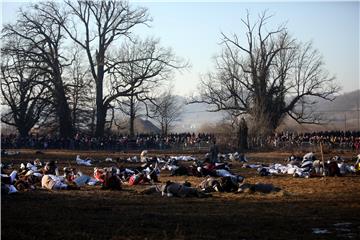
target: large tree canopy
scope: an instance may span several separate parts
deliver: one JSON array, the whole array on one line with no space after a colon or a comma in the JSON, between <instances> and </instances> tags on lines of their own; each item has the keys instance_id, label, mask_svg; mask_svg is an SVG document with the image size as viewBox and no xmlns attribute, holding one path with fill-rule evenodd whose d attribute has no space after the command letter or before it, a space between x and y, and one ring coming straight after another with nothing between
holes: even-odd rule
<instances>
[{"instance_id":1,"label":"large tree canopy","mask_svg":"<svg viewBox=\"0 0 360 240\"><path fill-rule=\"evenodd\" d=\"M2 41L10 42L15 39L20 39L19 44L6 44L1 49L1 53L13 56L20 56L28 62L32 63L26 67L40 71L47 77L32 79L37 83L45 86L52 97L52 103L55 109L56 115L58 119L59 131L62 137L72 137L74 132L69 104L66 94L66 84L64 83L63 76L64 69L71 64L71 59L69 59L65 50L64 43L65 38L60 24L52 20L53 10L45 4L40 3L38 4L30 5L27 10L20 10L16 23L5 25L2 31Z\"/></svg>"},{"instance_id":2,"label":"large tree canopy","mask_svg":"<svg viewBox=\"0 0 360 240\"><path fill-rule=\"evenodd\" d=\"M18 52L12 53L10 54L5 51L2 51L1 68L1 76L0 74L1 83L2 105L8 106L8 110L2 112L1 121L9 125L16 127L22 137L26 137L31 129L37 123L41 120L45 120L50 112L48 108L50 104L50 96L49 92L45 86L38 83L42 79L47 78L43 71L39 69L33 61L29 57ZM21 38L13 38L9 41L2 44L5 46L14 45L15 48L21 46Z\"/></svg>"},{"instance_id":3,"label":"large tree canopy","mask_svg":"<svg viewBox=\"0 0 360 240\"><path fill-rule=\"evenodd\" d=\"M246 114L252 118L259 133L266 134L273 132L283 119L287 115L301 123L315 123L319 121L310 106L319 98L331 100L339 89L334 80L324 68L324 63L318 51L314 50L311 43L302 43L289 35L288 31L283 25L273 30L267 30L267 23L270 17L263 13L255 24L251 23L249 14L242 21L246 28L246 33L242 35L234 34L230 36L222 33L222 41L223 51L215 58L215 71L208 74L202 81L200 85L200 98L193 102L207 102L211 107L210 111L228 111L237 116Z\"/></svg>"}]
</instances>

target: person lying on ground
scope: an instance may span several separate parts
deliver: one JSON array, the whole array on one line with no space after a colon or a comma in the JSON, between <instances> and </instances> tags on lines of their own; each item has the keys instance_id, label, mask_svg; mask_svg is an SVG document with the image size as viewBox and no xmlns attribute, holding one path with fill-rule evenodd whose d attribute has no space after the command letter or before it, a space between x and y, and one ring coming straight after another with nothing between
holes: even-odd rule
<instances>
[{"instance_id":1,"label":"person lying on ground","mask_svg":"<svg viewBox=\"0 0 360 240\"><path fill-rule=\"evenodd\" d=\"M9 174L5 174L7 173L3 172L3 169L1 167L1 194L10 194L18 192L15 186L14 185L16 179L17 173L17 171L13 171Z\"/></svg>"},{"instance_id":2,"label":"person lying on ground","mask_svg":"<svg viewBox=\"0 0 360 240\"><path fill-rule=\"evenodd\" d=\"M150 194L159 193L163 196L172 197L197 197L202 198L211 196L211 194L206 193L201 191L201 190L191 187L191 184L188 182L181 183L177 183L169 181L162 185L154 185L146 189L141 191L140 193L145 194Z\"/></svg>"},{"instance_id":3,"label":"person lying on ground","mask_svg":"<svg viewBox=\"0 0 360 240\"><path fill-rule=\"evenodd\" d=\"M67 182L72 183L79 187L86 185L84 184L90 185L92 186L97 184L100 183L98 180L82 173L75 168L64 167L63 172L64 170L64 174L63 176L66 180Z\"/></svg>"},{"instance_id":4,"label":"person lying on ground","mask_svg":"<svg viewBox=\"0 0 360 240\"><path fill-rule=\"evenodd\" d=\"M190 167L188 167L181 165L177 166L168 166L168 167L170 170L170 176L189 176L193 175L192 172L192 168Z\"/></svg>"},{"instance_id":5,"label":"person lying on ground","mask_svg":"<svg viewBox=\"0 0 360 240\"><path fill-rule=\"evenodd\" d=\"M207 176L198 186L199 189L204 192L221 192L223 191L222 187L220 183L217 179L213 177Z\"/></svg>"},{"instance_id":6,"label":"person lying on ground","mask_svg":"<svg viewBox=\"0 0 360 240\"><path fill-rule=\"evenodd\" d=\"M198 197L200 198L212 196L210 195L202 192L196 188L191 187L191 184L188 182L183 183L183 184L170 181L168 181L163 185L160 188L162 196L166 196L170 197L174 196L175 197Z\"/></svg>"},{"instance_id":7,"label":"person lying on ground","mask_svg":"<svg viewBox=\"0 0 360 240\"><path fill-rule=\"evenodd\" d=\"M34 161L34 165L30 164L32 163L27 163L26 165L23 163L20 164L20 168L18 170L17 176L20 178L29 175L33 175L41 179L44 170L41 163L37 162L38 159Z\"/></svg>"},{"instance_id":8,"label":"person lying on ground","mask_svg":"<svg viewBox=\"0 0 360 240\"><path fill-rule=\"evenodd\" d=\"M277 187L275 187L271 184L267 184L259 183L253 184L245 183L241 185L240 184L238 191L238 192L243 193L253 193L257 192L264 193L279 192L281 189Z\"/></svg>"},{"instance_id":9,"label":"person lying on ground","mask_svg":"<svg viewBox=\"0 0 360 240\"><path fill-rule=\"evenodd\" d=\"M105 175L106 171L103 169L95 167L94 170L94 171L93 175L96 180L102 183L103 183L105 179Z\"/></svg>"},{"instance_id":10,"label":"person lying on ground","mask_svg":"<svg viewBox=\"0 0 360 240\"><path fill-rule=\"evenodd\" d=\"M149 181L156 182L160 182L158 178L158 177L160 174L160 170L158 166L158 165L157 161L154 166L154 163L146 163L140 166L142 167L141 171L146 177Z\"/></svg>"},{"instance_id":11,"label":"person lying on ground","mask_svg":"<svg viewBox=\"0 0 360 240\"><path fill-rule=\"evenodd\" d=\"M122 188L122 182L120 178L116 173L116 171L106 171L104 181L102 184L102 189L107 190L121 190Z\"/></svg>"},{"instance_id":12,"label":"person lying on ground","mask_svg":"<svg viewBox=\"0 0 360 240\"><path fill-rule=\"evenodd\" d=\"M38 177L30 173L27 174L27 175L19 177L16 181L14 185L18 191L23 191L34 190L36 189L36 185L41 182L42 177Z\"/></svg>"},{"instance_id":13,"label":"person lying on ground","mask_svg":"<svg viewBox=\"0 0 360 240\"><path fill-rule=\"evenodd\" d=\"M132 174L134 175L130 176L128 183L128 185L133 186L133 185L137 185L151 182L146 178L146 177L144 173L138 173L136 174Z\"/></svg>"},{"instance_id":14,"label":"person lying on ground","mask_svg":"<svg viewBox=\"0 0 360 240\"><path fill-rule=\"evenodd\" d=\"M229 177L234 182L239 183L243 182L245 178L242 176L234 174L229 171L225 169L217 169L216 172L216 176L219 177Z\"/></svg>"},{"instance_id":15,"label":"person lying on ground","mask_svg":"<svg viewBox=\"0 0 360 240\"><path fill-rule=\"evenodd\" d=\"M92 166L92 162L93 160L91 158L87 157L85 159L81 159L80 156L81 155L77 155L76 159L76 163L79 165Z\"/></svg>"},{"instance_id":16,"label":"person lying on ground","mask_svg":"<svg viewBox=\"0 0 360 240\"><path fill-rule=\"evenodd\" d=\"M198 162L194 164L196 164L194 167L196 166L196 173L193 173L194 177L195 176L203 177L206 176L220 177L223 176L218 174L222 174L222 171L218 172L218 170L224 170L230 173L230 165L226 163L212 163L208 162L208 159L205 159L204 163L200 163Z\"/></svg>"},{"instance_id":17,"label":"person lying on ground","mask_svg":"<svg viewBox=\"0 0 360 240\"><path fill-rule=\"evenodd\" d=\"M287 158L286 161L288 163L292 165L300 166L302 158L301 160L301 157L297 156L293 154Z\"/></svg>"},{"instance_id":18,"label":"person lying on ground","mask_svg":"<svg viewBox=\"0 0 360 240\"><path fill-rule=\"evenodd\" d=\"M57 176L49 174L43 176L41 181L42 185L42 189L43 188L50 190L74 190L72 189L78 190L79 188L78 186L67 183L63 177L61 176Z\"/></svg>"},{"instance_id":19,"label":"person lying on ground","mask_svg":"<svg viewBox=\"0 0 360 240\"><path fill-rule=\"evenodd\" d=\"M340 170L338 166L337 162L336 162L332 159L330 160L328 160L325 164L325 175L328 176L332 177L337 176L339 177L343 175L340 172Z\"/></svg>"},{"instance_id":20,"label":"person lying on ground","mask_svg":"<svg viewBox=\"0 0 360 240\"><path fill-rule=\"evenodd\" d=\"M225 176L220 178L220 184L222 191L227 192L237 192L241 184L244 180L244 178L240 176L235 177L233 176Z\"/></svg>"},{"instance_id":21,"label":"person lying on ground","mask_svg":"<svg viewBox=\"0 0 360 240\"><path fill-rule=\"evenodd\" d=\"M117 171L117 173L122 180L123 181L128 181L131 176L135 174L135 170L134 170L127 168L123 167L119 167Z\"/></svg>"},{"instance_id":22,"label":"person lying on ground","mask_svg":"<svg viewBox=\"0 0 360 240\"><path fill-rule=\"evenodd\" d=\"M13 156L20 155L20 152L18 151L7 151L6 149L2 149L1 152L1 156Z\"/></svg>"},{"instance_id":23,"label":"person lying on ground","mask_svg":"<svg viewBox=\"0 0 360 240\"><path fill-rule=\"evenodd\" d=\"M57 166L55 162L55 161L52 160L52 161L46 163L43 169L43 174L46 175L54 175L59 176L59 171Z\"/></svg>"},{"instance_id":24,"label":"person lying on ground","mask_svg":"<svg viewBox=\"0 0 360 240\"><path fill-rule=\"evenodd\" d=\"M170 171L170 175L173 176L200 176L200 172L197 172L197 167L200 166L201 166L201 164L197 162L195 162L190 166L185 166L182 164L180 164L178 160L174 159L169 159L161 169Z\"/></svg>"}]
</instances>

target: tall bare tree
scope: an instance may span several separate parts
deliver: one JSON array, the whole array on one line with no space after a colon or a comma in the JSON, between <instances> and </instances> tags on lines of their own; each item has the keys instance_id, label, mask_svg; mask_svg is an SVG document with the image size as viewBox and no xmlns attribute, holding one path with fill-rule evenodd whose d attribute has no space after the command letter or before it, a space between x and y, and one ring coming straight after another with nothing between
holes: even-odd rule
<instances>
[{"instance_id":1,"label":"tall bare tree","mask_svg":"<svg viewBox=\"0 0 360 240\"><path fill-rule=\"evenodd\" d=\"M136 94L132 92L131 91L130 96L117 100L118 109L127 117L129 118L129 127L128 129L130 137L134 137L135 135L135 119L140 116L139 115L142 109L143 109L142 103L143 102L138 100Z\"/></svg>"},{"instance_id":2,"label":"tall bare tree","mask_svg":"<svg viewBox=\"0 0 360 240\"><path fill-rule=\"evenodd\" d=\"M93 115L93 111L95 107L95 94L93 80L89 73L88 68L84 66L83 61L84 60L80 52L75 45L74 50L73 57L74 60L71 66L66 69L65 79L67 83L67 93L69 100L69 105L71 110L71 114L74 128L77 132L82 131L88 131L92 120Z\"/></svg>"},{"instance_id":3,"label":"tall bare tree","mask_svg":"<svg viewBox=\"0 0 360 240\"><path fill-rule=\"evenodd\" d=\"M110 74L112 75L108 100L111 102L119 97L118 92L127 92L127 97L119 98L120 108L124 114L128 115L130 119L129 130L130 136L134 136L134 122L141 107L147 114L149 113L148 104L154 103L156 90L161 87L165 82L169 80L173 70L186 67L186 64L176 57L170 49L161 47L159 40L150 38L143 40L135 38L131 41L125 41L120 50L111 55L112 59L120 60L124 64L118 64Z\"/></svg>"},{"instance_id":4,"label":"tall bare tree","mask_svg":"<svg viewBox=\"0 0 360 240\"><path fill-rule=\"evenodd\" d=\"M63 30L60 23L53 20L54 11L45 3L33 4L25 10L20 10L18 19L15 24L4 25L2 39L21 38L23 45L15 47L11 46L5 46L2 50L12 54L17 54L25 56L35 63L35 67L39 69L47 74L47 78L36 81L47 87L52 96L53 104L55 108L58 121L60 135L64 137L72 137L74 132L71 118L71 114L66 93L66 87L63 80L63 69L72 62L67 58L63 46L64 37Z\"/></svg>"},{"instance_id":5,"label":"tall bare tree","mask_svg":"<svg viewBox=\"0 0 360 240\"><path fill-rule=\"evenodd\" d=\"M249 14L242 21L246 29L242 39L237 33L230 36L222 33L222 41L223 49L221 54L216 57L215 65L216 71L203 78L200 87L200 98L192 102L207 102L211 107L210 111L228 111L237 116L246 114L252 118L257 132L266 135L273 132L287 114L300 123L315 123L320 122L311 110L311 105L319 98L331 100L339 89L334 80L324 68L322 58L318 51L313 49L311 43L302 43L291 37L284 25L272 30L267 30L266 24L272 18L264 12L255 24L251 23Z\"/></svg>"},{"instance_id":6,"label":"tall bare tree","mask_svg":"<svg viewBox=\"0 0 360 240\"><path fill-rule=\"evenodd\" d=\"M107 1L103 0L101 1L66 1L68 12L71 17L67 17L68 15L63 13L56 5L49 3L53 8L54 12L52 19L62 26L65 30L70 38L80 46L86 53L92 77L94 79L96 90L96 136L103 136L107 112L110 107L108 97L104 92L104 88L107 84L106 82L109 78L107 74L115 68L120 62L114 61L109 62L108 54L114 44L121 38L131 38L131 31L136 25L145 24L150 20L146 9L142 8L133 8L125 1L117 1L113 0ZM131 90L127 89L125 92L118 92L119 97L125 95Z\"/></svg>"}]
</instances>

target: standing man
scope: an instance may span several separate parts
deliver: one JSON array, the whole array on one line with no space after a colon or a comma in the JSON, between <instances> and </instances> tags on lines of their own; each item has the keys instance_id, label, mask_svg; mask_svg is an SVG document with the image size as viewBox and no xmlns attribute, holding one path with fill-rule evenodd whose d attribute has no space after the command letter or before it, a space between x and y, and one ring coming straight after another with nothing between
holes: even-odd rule
<instances>
[{"instance_id":1,"label":"standing man","mask_svg":"<svg viewBox=\"0 0 360 240\"><path fill-rule=\"evenodd\" d=\"M238 140L238 151L240 152L244 152L244 150L248 149L247 136L248 138L248 129L247 124L244 118L241 118L240 125L239 123Z\"/></svg>"},{"instance_id":2,"label":"standing man","mask_svg":"<svg viewBox=\"0 0 360 240\"><path fill-rule=\"evenodd\" d=\"M211 163L215 163L218 162L218 158L219 150L217 145L216 144L216 138L215 140L214 138L213 143L210 148L210 154L209 158L210 156L210 161Z\"/></svg>"}]
</instances>

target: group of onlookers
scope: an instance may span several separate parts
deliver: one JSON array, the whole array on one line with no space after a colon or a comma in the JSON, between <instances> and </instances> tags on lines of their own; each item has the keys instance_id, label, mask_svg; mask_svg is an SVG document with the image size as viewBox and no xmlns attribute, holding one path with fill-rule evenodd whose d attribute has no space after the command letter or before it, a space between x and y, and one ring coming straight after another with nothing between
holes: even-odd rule
<instances>
[{"instance_id":1,"label":"group of onlookers","mask_svg":"<svg viewBox=\"0 0 360 240\"><path fill-rule=\"evenodd\" d=\"M356 151L360 151L360 131L326 131L322 132L297 133L293 132L284 132L276 133L272 136L267 139L267 142L275 148L279 148L289 146L302 146L319 144L320 142L330 147L335 148L352 149Z\"/></svg>"},{"instance_id":2,"label":"group of onlookers","mask_svg":"<svg viewBox=\"0 0 360 240\"><path fill-rule=\"evenodd\" d=\"M181 149L201 146L208 147L216 138L214 134L206 133L173 133L165 136L158 134L138 134L133 137L126 135L112 135L99 138L81 134L77 134L72 138L64 138L54 135L30 135L25 138L14 134L6 135L1 135L1 143L3 149L25 148L42 149L62 149L85 150L116 150L120 151L124 150L157 149L161 150L166 149ZM249 137L248 142L248 148L252 149L256 149L264 147L271 147L276 149L286 147L305 147L321 143L333 148L352 149L358 151L360 150L360 131L347 132L339 131L333 131L301 133L291 132L278 132L271 136L264 139L254 138Z\"/></svg>"},{"instance_id":3,"label":"group of onlookers","mask_svg":"<svg viewBox=\"0 0 360 240\"><path fill-rule=\"evenodd\" d=\"M3 149L23 148L46 149L63 149L86 150L121 150L148 149L164 149L182 147L190 147L200 143L210 143L213 138L214 140L214 135L205 133L176 133L165 136L158 134L139 134L133 137L126 135L114 135L98 138L86 135L77 134L72 138L64 138L54 135L30 135L27 137L21 137L15 134L1 135L1 143Z\"/></svg>"}]
</instances>

